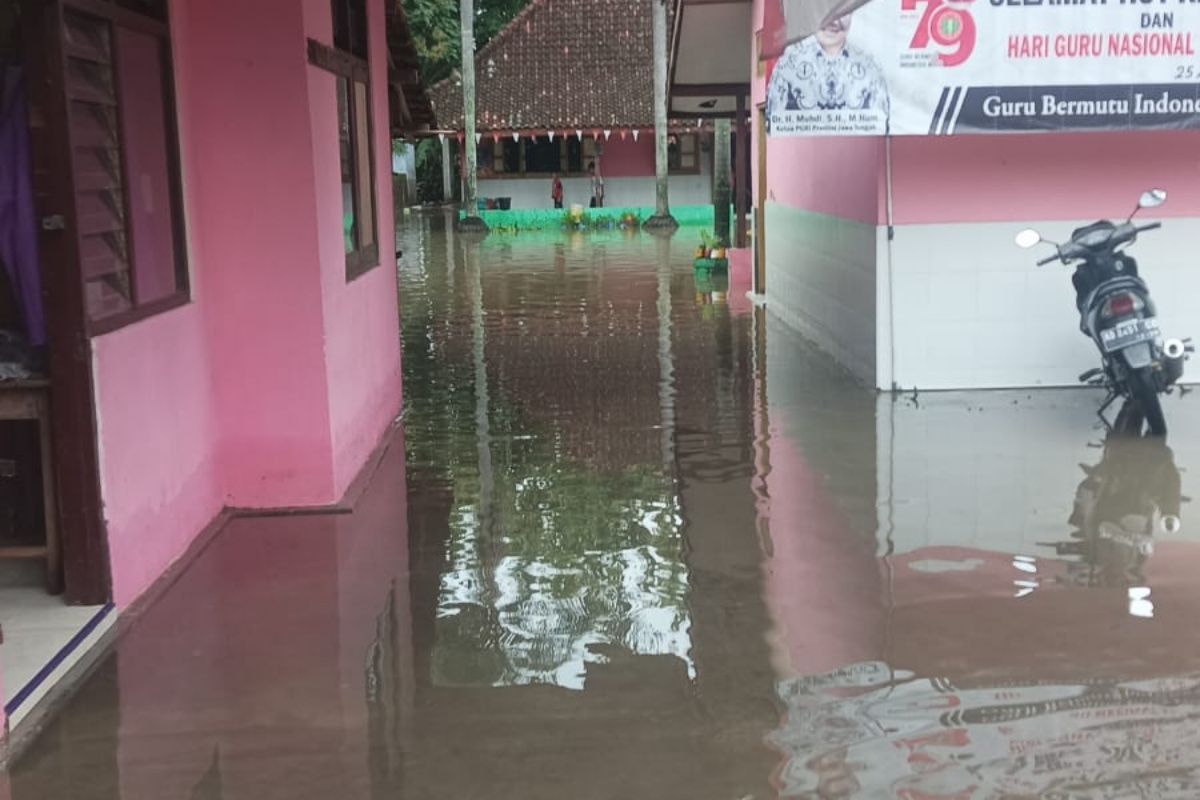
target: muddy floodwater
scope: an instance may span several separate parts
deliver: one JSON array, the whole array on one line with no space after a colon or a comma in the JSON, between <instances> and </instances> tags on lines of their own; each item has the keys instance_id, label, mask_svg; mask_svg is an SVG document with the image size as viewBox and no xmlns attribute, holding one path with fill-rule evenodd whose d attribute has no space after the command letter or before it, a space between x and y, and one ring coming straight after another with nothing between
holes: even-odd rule
<instances>
[{"instance_id":1,"label":"muddy floodwater","mask_svg":"<svg viewBox=\"0 0 1200 800\"><path fill-rule=\"evenodd\" d=\"M879 798L910 800L1200 798L1200 530L1190 498L1200 494L1200 406L1190 397L1167 398L1167 442L1107 437L1094 415L1101 398L1081 389L889 396L864 389L746 295L741 276L695 274L691 262L696 231L661 240L645 234L501 235L470 241L449 234L441 216L414 217L401 234L405 416L352 513L235 520L157 602L127 628L112 652L11 768L11 800L182 798L186 800L361 798L561 800Z\"/></svg>"}]
</instances>

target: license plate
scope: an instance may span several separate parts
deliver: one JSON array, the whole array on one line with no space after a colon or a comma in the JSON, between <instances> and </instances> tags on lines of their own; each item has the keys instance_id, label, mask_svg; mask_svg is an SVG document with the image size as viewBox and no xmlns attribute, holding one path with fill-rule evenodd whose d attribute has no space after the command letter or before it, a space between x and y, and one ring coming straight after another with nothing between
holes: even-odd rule
<instances>
[{"instance_id":1,"label":"license plate","mask_svg":"<svg viewBox=\"0 0 1200 800\"><path fill-rule=\"evenodd\" d=\"M1124 349L1130 346L1157 339L1160 331L1157 319L1135 319L1122 322L1111 328L1100 330L1100 337L1105 352L1112 352Z\"/></svg>"}]
</instances>

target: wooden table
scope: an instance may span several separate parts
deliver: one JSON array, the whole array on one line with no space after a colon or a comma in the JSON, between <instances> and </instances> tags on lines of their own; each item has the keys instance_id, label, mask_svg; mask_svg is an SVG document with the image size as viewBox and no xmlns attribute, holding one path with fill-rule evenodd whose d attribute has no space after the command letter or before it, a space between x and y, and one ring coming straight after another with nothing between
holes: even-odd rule
<instances>
[{"instance_id":1,"label":"wooden table","mask_svg":"<svg viewBox=\"0 0 1200 800\"><path fill-rule=\"evenodd\" d=\"M52 450L50 399L50 383L43 380L25 381L0 381L0 421L33 421L38 423L45 523L45 544L41 546L0 547L0 559L45 559L47 590L56 595L63 590L62 557L58 526Z\"/></svg>"}]
</instances>

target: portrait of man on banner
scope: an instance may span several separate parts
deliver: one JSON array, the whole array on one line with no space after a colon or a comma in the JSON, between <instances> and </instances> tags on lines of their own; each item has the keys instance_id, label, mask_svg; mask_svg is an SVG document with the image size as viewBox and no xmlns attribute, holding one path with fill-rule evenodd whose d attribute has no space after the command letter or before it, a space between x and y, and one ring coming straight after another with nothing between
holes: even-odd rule
<instances>
[{"instance_id":1,"label":"portrait of man on banner","mask_svg":"<svg viewBox=\"0 0 1200 800\"><path fill-rule=\"evenodd\" d=\"M847 13L826 20L816 33L786 44L772 70L767 91L767 121L771 135L833 135L844 133L883 135L887 133L891 104L884 72L876 58L853 41L851 34L855 14ZM775 42L787 37L787 17L790 5L802 0L780 0L781 13L773 22L784 27L784 32L764 30L764 39Z\"/></svg>"}]
</instances>

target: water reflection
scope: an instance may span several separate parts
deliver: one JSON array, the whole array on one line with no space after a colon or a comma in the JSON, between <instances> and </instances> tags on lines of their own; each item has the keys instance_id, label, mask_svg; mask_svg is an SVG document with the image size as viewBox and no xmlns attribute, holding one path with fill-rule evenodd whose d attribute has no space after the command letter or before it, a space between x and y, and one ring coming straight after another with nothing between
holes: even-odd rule
<instances>
[{"instance_id":1,"label":"water reflection","mask_svg":"<svg viewBox=\"0 0 1200 800\"><path fill-rule=\"evenodd\" d=\"M1057 555L1076 557L1068 573L1073 582L1088 586L1141 587L1145 582L1144 563L1153 555L1155 536L1178 536L1182 531L1182 478L1174 462L1174 454L1165 441L1157 438L1143 438L1114 433L1105 438L1102 461L1094 465L1080 465L1085 477L1078 487L1070 520L1072 540L1055 545ZM1153 610L1146 596L1133 599L1142 615Z\"/></svg>"},{"instance_id":2,"label":"water reflection","mask_svg":"<svg viewBox=\"0 0 1200 800\"><path fill-rule=\"evenodd\" d=\"M447 433L427 439L427 444L463 444L463 453L451 453L440 447L426 456L421 442L412 441L411 461L446 467L444 478L456 484L444 569L439 581L433 681L442 686L498 686L540 684L583 690L587 664L612 645L637 655L673 655L690 665L690 626L680 517L673 485L674 388L671 355L671 240L655 241L654 285L628 286L644 276L622 270L611 256L627 243L613 238L595 247L586 270L568 262L563 241L514 241L497 237L483 242L461 240L448 256L464 275L463 306L442 309L470 324L471 395L454 386L440 388L431 373L448 369L466 374L465 353L453 354L462 332L413 313L406 317L410 334L428 325L408 354L409 406L413 423ZM614 417L600 394L604 383L570 371L579 365L633 383L657 373L657 394L625 418ZM577 440L579 423L601 413L608 447ZM661 457L652 459L640 443L645 436L661 438ZM535 247L549 249L554 258L526 259ZM417 296L428 288L405 283ZM472 436L461 428L472 418ZM487 303L498 296L515 302ZM542 337L559 338L549 347ZM430 350L440 357L422 360Z\"/></svg>"},{"instance_id":3,"label":"water reflection","mask_svg":"<svg viewBox=\"0 0 1200 800\"><path fill-rule=\"evenodd\" d=\"M459 798L883 798L923 799L1193 797L1200 754L1200 638L1189 635L1200 607L1200 551L1181 519L1200 445L1195 404L1171 402L1171 445L1100 436L1092 427L1094 398L1079 392L1007 392L896 397L865 391L793 332L716 275L697 275L685 245L641 235L462 238L428 217L405 237L402 282L406 400L404 435L384 457L353 515L237 520L137 624L14 769L13 798Z\"/></svg>"},{"instance_id":4,"label":"water reflection","mask_svg":"<svg viewBox=\"0 0 1200 800\"><path fill-rule=\"evenodd\" d=\"M779 777L783 796L831 798L1019 798L1193 798L1200 786L1200 673L1143 681L1068 684L1017 682L1000 685L959 684L940 678L918 678L879 662L855 665L834 673L789 681L780 687L787 709L787 723L770 738L787 759Z\"/></svg>"},{"instance_id":5,"label":"water reflection","mask_svg":"<svg viewBox=\"0 0 1200 800\"><path fill-rule=\"evenodd\" d=\"M880 653L890 660L855 663L830 672L782 680L777 688L787 716L769 739L785 759L778 776L783 797L1013 798L1186 798L1200 791L1200 672L1164 673L1151 658L1112 659L1105 651L1170 636L1171 627L1135 638L1111 622L1120 608L1087 591L1089 587L1127 590L1129 618L1153 619L1154 605L1145 567L1157 536L1180 534L1181 478L1172 450L1162 441L1112 433L1104 440L1100 462L1082 466L1085 477L1074 495L1069 540L1052 546L1060 561L1019 555L1012 558L1016 602L1058 585L1095 604L1091 630L1072 631L1075 604L1060 596L1032 609L1020 604L1008 608L1009 625L982 633L1010 649L1006 655L972 662L973 643L964 628L986 619L986 573L1002 568L1007 557L979 551L974 557L939 546L895 559L885 555L888 615ZM946 588L938 575L973 574L978 586L958 596L958 608L944 604ZM1059 639L1049 649L1039 632L1048 629ZM923 631L940 631L936 645ZM925 642L927 649L913 648L913 640Z\"/></svg>"}]
</instances>

